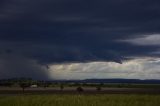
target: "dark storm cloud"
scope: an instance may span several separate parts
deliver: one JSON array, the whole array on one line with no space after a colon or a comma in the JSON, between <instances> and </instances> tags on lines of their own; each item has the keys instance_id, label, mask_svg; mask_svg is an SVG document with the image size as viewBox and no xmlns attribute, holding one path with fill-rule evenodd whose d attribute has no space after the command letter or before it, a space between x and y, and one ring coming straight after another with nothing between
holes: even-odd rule
<instances>
[{"instance_id":1,"label":"dark storm cloud","mask_svg":"<svg viewBox=\"0 0 160 106\"><path fill-rule=\"evenodd\" d=\"M2 55L1 53L0 58L0 79L5 78L11 78L15 77L19 78L24 77L38 79L49 79L49 77L47 73L47 69L46 67L39 64L34 60L26 58L22 56L13 54L4 54Z\"/></svg>"},{"instance_id":2,"label":"dark storm cloud","mask_svg":"<svg viewBox=\"0 0 160 106\"><path fill-rule=\"evenodd\" d=\"M158 34L160 33L159 26L160 28L160 1L158 0L150 1L152 0L91 0L93 1L85 0L20 0L0 0L0 5L0 55L7 54L22 55L24 58L36 60L39 64L43 64L43 65L55 63L74 62L104 61L112 61L120 63L128 57L147 56L158 56L149 54L158 50L160 45L137 45L129 44L125 42L117 42L117 40L130 39L139 37L140 35L151 34L155 33Z\"/></svg>"}]
</instances>

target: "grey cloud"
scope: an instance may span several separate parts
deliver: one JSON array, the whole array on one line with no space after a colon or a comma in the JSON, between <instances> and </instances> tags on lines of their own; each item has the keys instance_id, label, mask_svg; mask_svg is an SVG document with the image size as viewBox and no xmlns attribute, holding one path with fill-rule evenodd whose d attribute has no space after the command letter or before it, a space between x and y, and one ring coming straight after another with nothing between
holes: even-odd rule
<instances>
[{"instance_id":1,"label":"grey cloud","mask_svg":"<svg viewBox=\"0 0 160 106\"><path fill-rule=\"evenodd\" d=\"M48 73L47 75L48 71L45 66L43 66L39 64L38 64L36 60L29 59L22 56L17 56L10 54L6 54L4 55L0 55L0 74L1 72L0 77L1 79L6 78L19 78L24 77L28 78L41 79L41 80L44 79L50 79Z\"/></svg>"},{"instance_id":2,"label":"grey cloud","mask_svg":"<svg viewBox=\"0 0 160 106\"><path fill-rule=\"evenodd\" d=\"M159 0L152 1L148 0L118 0L120 1L112 0L94 0L90 1L86 0L30 0L0 0L0 55L6 55L12 54L14 58L14 56L20 55L25 58L31 60L35 60L38 65L44 65L67 63L78 63L98 61L115 62L121 63L126 60L131 60L137 57L158 57L160 56L151 53L156 52L159 47L158 39L154 40L152 34L150 40L146 37L140 36L143 35L156 33L159 39L160 16L159 11L160 13L160 4ZM8 53L7 50L11 51L13 52ZM122 42L116 42L120 40Z\"/></svg>"}]
</instances>

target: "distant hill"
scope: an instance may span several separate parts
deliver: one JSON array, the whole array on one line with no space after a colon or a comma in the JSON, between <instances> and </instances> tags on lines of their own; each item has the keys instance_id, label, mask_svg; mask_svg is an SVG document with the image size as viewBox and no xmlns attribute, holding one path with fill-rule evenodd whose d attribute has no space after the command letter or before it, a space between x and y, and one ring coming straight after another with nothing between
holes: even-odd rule
<instances>
[{"instance_id":1,"label":"distant hill","mask_svg":"<svg viewBox=\"0 0 160 106\"><path fill-rule=\"evenodd\" d=\"M136 79L92 79L76 80L34 80L30 78L13 78L11 79L2 79L1 78L0 83L9 82L16 82L27 81L34 82L36 81L41 82L45 82L43 81L48 82L58 82L73 83L128 83L143 84L160 84L160 80L156 79L148 79L144 80Z\"/></svg>"},{"instance_id":2,"label":"distant hill","mask_svg":"<svg viewBox=\"0 0 160 106\"><path fill-rule=\"evenodd\" d=\"M145 80L135 79L87 79L83 80L55 80L52 82L66 82L70 83L68 82L73 83L130 83L145 84L160 84L160 80L152 79Z\"/></svg>"}]
</instances>

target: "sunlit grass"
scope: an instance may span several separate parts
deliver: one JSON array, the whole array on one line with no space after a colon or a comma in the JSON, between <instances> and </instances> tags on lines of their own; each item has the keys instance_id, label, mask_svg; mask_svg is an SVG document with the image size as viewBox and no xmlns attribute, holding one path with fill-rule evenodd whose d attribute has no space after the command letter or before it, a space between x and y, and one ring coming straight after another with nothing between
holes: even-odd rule
<instances>
[{"instance_id":1,"label":"sunlit grass","mask_svg":"<svg viewBox=\"0 0 160 106\"><path fill-rule=\"evenodd\" d=\"M130 95L116 94L112 94L106 95L108 94L100 95L70 95L65 94L63 95L28 95L10 96L0 96L0 106L159 106L160 102L160 95Z\"/></svg>"}]
</instances>

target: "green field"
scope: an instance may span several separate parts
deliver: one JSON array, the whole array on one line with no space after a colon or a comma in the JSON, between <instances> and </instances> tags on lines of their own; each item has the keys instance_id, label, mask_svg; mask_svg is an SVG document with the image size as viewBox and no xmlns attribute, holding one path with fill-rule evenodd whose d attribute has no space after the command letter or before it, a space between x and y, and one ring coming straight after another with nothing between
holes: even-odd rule
<instances>
[{"instance_id":1,"label":"green field","mask_svg":"<svg viewBox=\"0 0 160 106\"><path fill-rule=\"evenodd\" d=\"M64 94L60 95L30 95L4 96L0 96L0 106L159 106L160 104L160 95L137 95L131 94L133 95L114 94L94 95L71 95Z\"/></svg>"}]
</instances>

